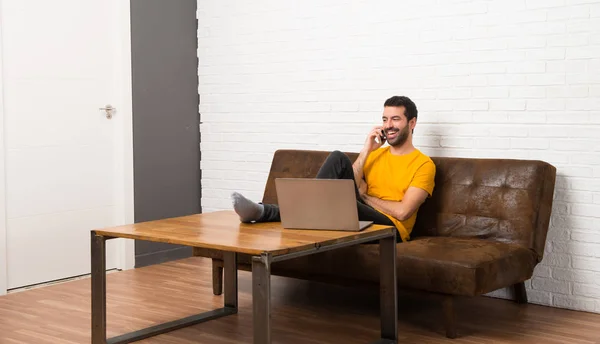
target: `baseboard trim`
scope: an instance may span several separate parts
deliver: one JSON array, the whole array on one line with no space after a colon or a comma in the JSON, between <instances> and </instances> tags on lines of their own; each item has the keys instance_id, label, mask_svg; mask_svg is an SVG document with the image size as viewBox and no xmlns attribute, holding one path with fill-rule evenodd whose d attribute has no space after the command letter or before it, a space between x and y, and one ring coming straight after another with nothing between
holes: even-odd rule
<instances>
[{"instance_id":1,"label":"baseboard trim","mask_svg":"<svg viewBox=\"0 0 600 344\"><path fill-rule=\"evenodd\" d=\"M135 268L158 264L180 259L191 257L193 254L193 247L177 247L177 248L144 254L135 256Z\"/></svg>"}]
</instances>

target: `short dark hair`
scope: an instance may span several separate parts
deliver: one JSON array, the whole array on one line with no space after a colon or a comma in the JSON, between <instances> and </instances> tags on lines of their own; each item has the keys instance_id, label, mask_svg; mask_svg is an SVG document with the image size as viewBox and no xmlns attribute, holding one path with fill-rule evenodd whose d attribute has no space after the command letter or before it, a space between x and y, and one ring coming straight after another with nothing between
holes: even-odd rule
<instances>
[{"instance_id":1,"label":"short dark hair","mask_svg":"<svg viewBox=\"0 0 600 344\"><path fill-rule=\"evenodd\" d=\"M405 96L393 96L385 101L384 107L399 107L403 106L405 109L405 115L408 122L413 118L417 118L418 112L417 108L415 104L412 100Z\"/></svg>"}]
</instances>

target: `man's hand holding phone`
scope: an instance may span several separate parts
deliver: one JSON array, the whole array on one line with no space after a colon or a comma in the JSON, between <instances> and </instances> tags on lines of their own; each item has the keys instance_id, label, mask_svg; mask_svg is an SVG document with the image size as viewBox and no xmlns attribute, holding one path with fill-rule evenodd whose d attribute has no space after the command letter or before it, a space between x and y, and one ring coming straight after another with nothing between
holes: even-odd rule
<instances>
[{"instance_id":1,"label":"man's hand holding phone","mask_svg":"<svg viewBox=\"0 0 600 344\"><path fill-rule=\"evenodd\" d=\"M381 147L387 138L386 137L384 130L382 126L375 126L369 133L365 142L364 146L359 155L353 164L353 171L356 184L359 192L359 196L364 199L367 194L368 190L367 184L363 178L363 168L369 154L373 151Z\"/></svg>"},{"instance_id":2,"label":"man's hand holding phone","mask_svg":"<svg viewBox=\"0 0 600 344\"><path fill-rule=\"evenodd\" d=\"M369 133L364 146L367 152L371 152L381 147L384 143L386 139L385 133L382 126L377 126L372 129L370 133Z\"/></svg>"}]
</instances>

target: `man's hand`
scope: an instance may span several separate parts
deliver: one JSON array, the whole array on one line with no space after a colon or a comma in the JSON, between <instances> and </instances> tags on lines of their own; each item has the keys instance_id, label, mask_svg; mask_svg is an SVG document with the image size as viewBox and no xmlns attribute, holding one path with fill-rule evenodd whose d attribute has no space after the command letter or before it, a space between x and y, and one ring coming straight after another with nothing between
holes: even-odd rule
<instances>
[{"instance_id":1,"label":"man's hand","mask_svg":"<svg viewBox=\"0 0 600 344\"><path fill-rule=\"evenodd\" d=\"M409 187L404 196L403 201L387 201L365 194L363 198L367 204L387 214L388 214L401 221L407 220L409 218L417 211L420 206L426 199L428 195L427 191L416 187Z\"/></svg>"},{"instance_id":2,"label":"man's hand","mask_svg":"<svg viewBox=\"0 0 600 344\"><path fill-rule=\"evenodd\" d=\"M362 185L366 183L363 178L364 174L363 172L363 168L369 154L374 150L380 148L383 144L383 140L378 144L375 140L376 137L380 137L383 133L383 130L381 126L375 126L369 133L366 140L363 148L360 152L356 160L353 164L353 170L355 181L360 192ZM366 189L366 185L364 186Z\"/></svg>"},{"instance_id":3,"label":"man's hand","mask_svg":"<svg viewBox=\"0 0 600 344\"><path fill-rule=\"evenodd\" d=\"M383 127L379 126L375 126L369 133L366 139L364 146L364 150L368 153L369 153L379 148L385 143L382 139L381 141L381 137L383 134ZM380 142L375 141L376 137Z\"/></svg>"}]
</instances>

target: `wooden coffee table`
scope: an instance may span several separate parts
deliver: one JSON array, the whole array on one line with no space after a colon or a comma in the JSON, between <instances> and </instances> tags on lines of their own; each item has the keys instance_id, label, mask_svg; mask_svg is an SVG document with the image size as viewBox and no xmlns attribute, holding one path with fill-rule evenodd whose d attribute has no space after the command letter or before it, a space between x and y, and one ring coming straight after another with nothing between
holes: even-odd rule
<instances>
[{"instance_id":1,"label":"wooden coffee table","mask_svg":"<svg viewBox=\"0 0 600 344\"><path fill-rule=\"evenodd\" d=\"M215 212L147 222L91 231L92 295L92 344L117 343L128 343L216 318L237 313L238 301L237 253L252 254L252 292L254 343L271 343L270 267L273 263L302 256L378 240L380 247L380 281L381 337L376 343L397 343L398 331L397 325L396 232L394 227L378 225L373 225L360 232L304 230L293 230L283 229L280 223L243 224L232 210ZM106 262L105 245L107 239L126 238L222 250L224 257L224 307L219 309L154 326L108 339L106 337Z\"/></svg>"}]
</instances>

